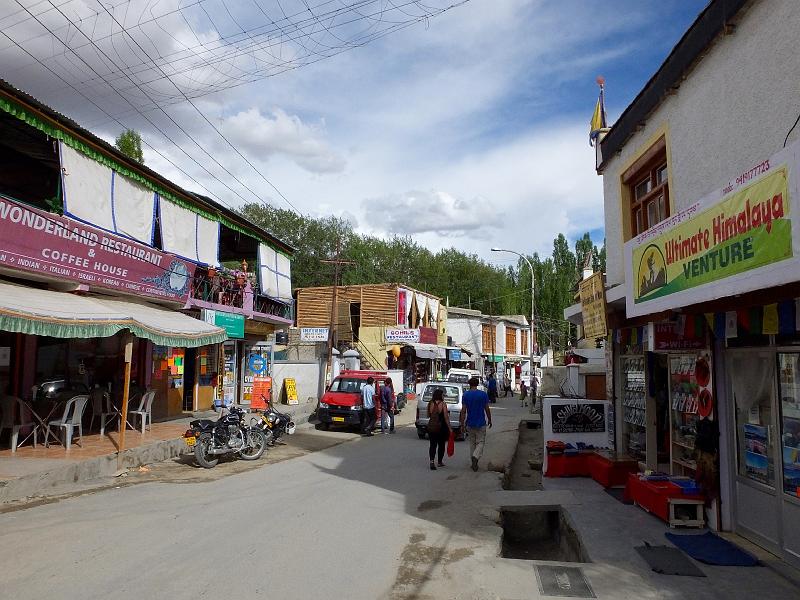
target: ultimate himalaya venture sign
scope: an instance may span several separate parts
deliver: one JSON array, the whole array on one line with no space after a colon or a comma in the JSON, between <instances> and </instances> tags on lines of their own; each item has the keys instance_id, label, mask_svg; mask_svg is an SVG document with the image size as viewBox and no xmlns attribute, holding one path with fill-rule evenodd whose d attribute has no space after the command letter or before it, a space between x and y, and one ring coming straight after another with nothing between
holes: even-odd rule
<instances>
[{"instance_id":1,"label":"ultimate himalaya venture sign","mask_svg":"<svg viewBox=\"0 0 800 600\"><path fill-rule=\"evenodd\" d=\"M629 317L651 314L794 281L800 262L800 232L790 216L800 214L798 204L798 157L800 145L795 144L741 174L732 182L625 244L626 280L626 311Z\"/></svg>"},{"instance_id":2,"label":"ultimate himalaya venture sign","mask_svg":"<svg viewBox=\"0 0 800 600\"><path fill-rule=\"evenodd\" d=\"M59 280L69 280L88 285L111 289L123 293L184 303L188 299L191 280L196 267L191 263L132 240L60 215L53 214L0 196L0 267L32 273Z\"/></svg>"}]
</instances>

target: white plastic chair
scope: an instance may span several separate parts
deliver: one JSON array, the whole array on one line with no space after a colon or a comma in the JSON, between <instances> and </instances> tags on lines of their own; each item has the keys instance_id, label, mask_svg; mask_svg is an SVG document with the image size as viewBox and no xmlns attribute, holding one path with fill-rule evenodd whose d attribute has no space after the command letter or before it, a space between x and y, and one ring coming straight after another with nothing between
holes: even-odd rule
<instances>
[{"instance_id":1,"label":"white plastic chair","mask_svg":"<svg viewBox=\"0 0 800 600\"><path fill-rule=\"evenodd\" d=\"M119 422L121 418L121 414L117 409L112 402L110 393L106 391L103 391L102 402L102 411L100 417L100 434L105 435L105 428L107 424L115 419L117 420L117 430L119 430Z\"/></svg>"},{"instance_id":2,"label":"white plastic chair","mask_svg":"<svg viewBox=\"0 0 800 600\"><path fill-rule=\"evenodd\" d=\"M51 427L56 427L64 430L64 436L62 444L66 450L70 449L71 442L75 427L78 429L79 438L82 443L82 417L89 399L88 395L80 395L72 398L68 401L61 419L50 421L47 425L46 434L46 447L49 447L49 438Z\"/></svg>"},{"instance_id":3,"label":"white plastic chair","mask_svg":"<svg viewBox=\"0 0 800 600\"><path fill-rule=\"evenodd\" d=\"M149 391L144 393L140 401L138 409L130 412L129 414L140 417L141 421L141 430L144 434L148 420L150 424L150 429L152 429L152 406L155 394L155 391Z\"/></svg>"},{"instance_id":4,"label":"white plastic chair","mask_svg":"<svg viewBox=\"0 0 800 600\"><path fill-rule=\"evenodd\" d=\"M2 410L2 419L0 422L0 436L4 429L11 429L11 447L12 453L17 451L19 431L24 427L33 427L32 433L27 437L33 437L33 446L37 447L37 438L38 424L32 421L26 421L24 418L26 407L24 403L18 398L11 396L4 396L0 402L0 410ZM16 407L18 414L16 419L14 413Z\"/></svg>"}]
</instances>

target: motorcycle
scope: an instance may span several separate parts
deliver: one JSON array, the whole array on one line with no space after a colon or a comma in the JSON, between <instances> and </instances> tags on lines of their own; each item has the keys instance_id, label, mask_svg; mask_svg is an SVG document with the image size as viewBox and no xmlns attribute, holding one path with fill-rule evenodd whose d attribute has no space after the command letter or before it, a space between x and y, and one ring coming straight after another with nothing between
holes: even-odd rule
<instances>
[{"instance_id":1,"label":"motorcycle","mask_svg":"<svg viewBox=\"0 0 800 600\"><path fill-rule=\"evenodd\" d=\"M221 414L218 420L202 419L192 421L183 437L188 447L193 449L198 464L205 468L213 468L218 464L219 456L227 454L236 454L244 460L258 460L264 453L267 446L267 441L260 427L244 425L245 411L240 408L232 406L227 414Z\"/></svg>"},{"instance_id":2,"label":"motorcycle","mask_svg":"<svg viewBox=\"0 0 800 600\"><path fill-rule=\"evenodd\" d=\"M271 400L262 395L261 398L265 403L266 407L258 424L269 445L274 445L284 434L289 435L294 434L296 428L295 424L292 420L291 415L277 411L274 407Z\"/></svg>"}]
</instances>

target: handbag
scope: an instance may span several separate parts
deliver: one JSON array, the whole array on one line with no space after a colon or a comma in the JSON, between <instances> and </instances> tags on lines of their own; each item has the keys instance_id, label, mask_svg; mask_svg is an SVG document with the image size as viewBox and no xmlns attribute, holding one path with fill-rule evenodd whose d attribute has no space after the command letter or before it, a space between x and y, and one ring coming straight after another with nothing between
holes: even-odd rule
<instances>
[{"instance_id":1,"label":"handbag","mask_svg":"<svg viewBox=\"0 0 800 600\"><path fill-rule=\"evenodd\" d=\"M455 432L451 430L448 440L447 445L447 449L446 449L448 457L452 457L454 455L455 447Z\"/></svg>"}]
</instances>

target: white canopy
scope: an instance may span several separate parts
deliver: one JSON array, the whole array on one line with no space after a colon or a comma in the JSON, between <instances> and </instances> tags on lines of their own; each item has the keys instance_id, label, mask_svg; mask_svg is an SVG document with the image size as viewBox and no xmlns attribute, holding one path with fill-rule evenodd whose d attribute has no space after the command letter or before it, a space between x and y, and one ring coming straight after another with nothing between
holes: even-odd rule
<instances>
[{"instance_id":1,"label":"white canopy","mask_svg":"<svg viewBox=\"0 0 800 600\"><path fill-rule=\"evenodd\" d=\"M6 283L0 283L0 330L64 338L80 338L109 337L120 331L129 330L138 337L148 339L159 345L181 347L195 347L222 342L227 339L225 330L178 312L128 301L107 299L39 289Z\"/></svg>"}]
</instances>

